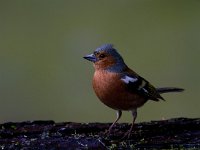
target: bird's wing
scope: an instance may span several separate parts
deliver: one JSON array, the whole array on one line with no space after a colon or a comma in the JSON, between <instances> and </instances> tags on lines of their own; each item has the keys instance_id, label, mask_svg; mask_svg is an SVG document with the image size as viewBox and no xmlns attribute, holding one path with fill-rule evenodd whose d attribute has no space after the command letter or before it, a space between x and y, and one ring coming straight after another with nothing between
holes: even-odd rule
<instances>
[{"instance_id":1,"label":"bird's wing","mask_svg":"<svg viewBox=\"0 0 200 150\"><path fill-rule=\"evenodd\" d=\"M136 93L141 95L148 99L155 100L155 101L159 101L159 99L160 99L164 100L157 91L155 87L151 85L148 81L136 74L130 73L123 73L123 75L121 77L121 81L124 82L125 86L126 86L128 91Z\"/></svg>"}]
</instances>

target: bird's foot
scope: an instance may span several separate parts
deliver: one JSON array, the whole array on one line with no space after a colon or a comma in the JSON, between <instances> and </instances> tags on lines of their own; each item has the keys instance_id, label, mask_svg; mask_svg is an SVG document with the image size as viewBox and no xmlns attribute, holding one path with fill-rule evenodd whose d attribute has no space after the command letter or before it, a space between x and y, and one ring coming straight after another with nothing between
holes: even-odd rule
<instances>
[{"instance_id":1,"label":"bird's foot","mask_svg":"<svg viewBox=\"0 0 200 150\"><path fill-rule=\"evenodd\" d=\"M113 130L107 130L104 132L104 136L108 139L113 140L119 140L119 136L117 131Z\"/></svg>"},{"instance_id":2,"label":"bird's foot","mask_svg":"<svg viewBox=\"0 0 200 150\"><path fill-rule=\"evenodd\" d=\"M121 139L122 140L129 139L131 135L131 132L133 131L129 130L128 130Z\"/></svg>"},{"instance_id":3,"label":"bird's foot","mask_svg":"<svg viewBox=\"0 0 200 150\"><path fill-rule=\"evenodd\" d=\"M114 134L114 131L112 130L106 130L104 133L104 135L108 136L108 137Z\"/></svg>"},{"instance_id":4,"label":"bird's foot","mask_svg":"<svg viewBox=\"0 0 200 150\"><path fill-rule=\"evenodd\" d=\"M109 130L105 130L104 135L107 136L110 134Z\"/></svg>"}]
</instances>

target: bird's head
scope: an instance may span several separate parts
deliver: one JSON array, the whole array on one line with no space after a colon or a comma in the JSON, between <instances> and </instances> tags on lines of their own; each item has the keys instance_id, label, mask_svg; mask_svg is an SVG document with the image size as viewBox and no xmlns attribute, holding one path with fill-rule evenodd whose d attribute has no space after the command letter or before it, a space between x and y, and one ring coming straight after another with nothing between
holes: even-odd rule
<instances>
[{"instance_id":1,"label":"bird's head","mask_svg":"<svg viewBox=\"0 0 200 150\"><path fill-rule=\"evenodd\" d=\"M91 54L84 56L84 58L94 63L94 65L95 69L99 69L106 70L113 72L120 72L126 66L123 59L119 53L118 53L116 49L114 49L112 44L105 44L98 48Z\"/></svg>"}]
</instances>

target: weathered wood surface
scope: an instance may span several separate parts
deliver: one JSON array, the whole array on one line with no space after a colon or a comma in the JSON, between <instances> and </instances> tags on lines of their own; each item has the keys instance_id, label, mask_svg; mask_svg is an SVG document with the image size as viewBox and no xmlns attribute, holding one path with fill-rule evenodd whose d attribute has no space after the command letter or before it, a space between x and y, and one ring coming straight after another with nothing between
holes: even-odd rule
<instances>
[{"instance_id":1,"label":"weathered wood surface","mask_svg":"<svg viewBox=\"0 0 200 150\"><path fill-rule=\"evenodd\" d=\"M60 149L146 149L200 149L200 118L193 119L183 118L177 118L168 120L156 121L140 123L136 124L134 130L129 139L120 140L123 135L128 129L131 125L125 123L117 124L112 135L108 136L105 133L105 132L111 124L107 123L87 123L89 124L81 123L66 122L64 123L56 123L53 121L36 121L30 122L12 123L5 123L0 125L0 149L41 149L55 150Z\"/></svg>"}]
</instances>

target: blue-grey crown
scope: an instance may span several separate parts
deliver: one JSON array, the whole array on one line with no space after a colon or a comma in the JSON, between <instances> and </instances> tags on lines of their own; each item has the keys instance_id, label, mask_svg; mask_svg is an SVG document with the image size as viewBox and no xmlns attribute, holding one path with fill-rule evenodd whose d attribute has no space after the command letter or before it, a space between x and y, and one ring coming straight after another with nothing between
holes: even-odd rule
<instances>
[{"instance_id":1,"label":"blue-grey crown","mask_svg":"<svg viewBox=\"0 0 200 150\"><path fill-rule=\"evenodd\" d=\"M115 48L114 49L112 44L105 44L101 46L94 51L96 52L105 51L107 53L113 56L116 60L116 64L113 66L107 69L108 71L115 72L121 72L126 66L123 59L120 54L119 54Z\"/></svg>"},{"instance_id":2,"label":"blue-grey crown","mask_svg":"<svg viewBox=\"0 0 200 150\"><path fill-rule=\"evenodd\" d=\"M99 52L104 51L109 54L113 56L117 61L123 61L123 59L119 53L118 53L116 49L114 49L112 44L105 44L101 46L95 50L95 52Z\"/></svg>"},{"instance_id":3,"label":"blue-grey crown","mask_svg":"<svg viewBox=\"0 0 200 150\"><path fill-rule=\"evenodd\" d=\"M105 51L109 51L113 49L114 49L112 44L105 44L101 46L94 51L96 52Z\"/></svg>"}]
</instances>

